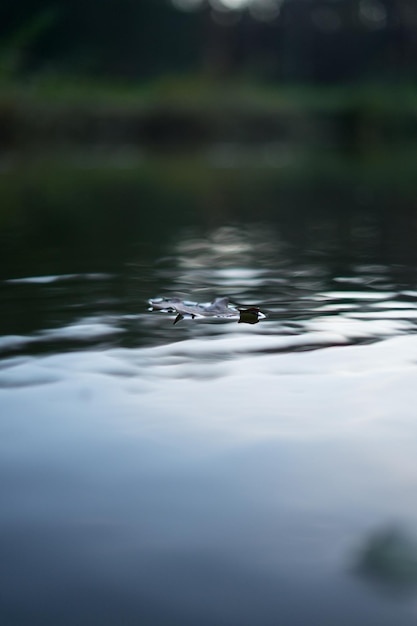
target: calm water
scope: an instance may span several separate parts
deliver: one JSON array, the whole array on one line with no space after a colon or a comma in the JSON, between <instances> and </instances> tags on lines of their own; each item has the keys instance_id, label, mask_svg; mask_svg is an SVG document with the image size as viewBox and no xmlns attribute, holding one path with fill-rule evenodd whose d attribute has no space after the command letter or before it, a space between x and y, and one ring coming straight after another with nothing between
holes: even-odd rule
<instances>
[{"instance_id":1,"label":"calm water","mask_svg":"<svg viewBox=\"0 0 417 626\"><path fill-rule=\"evenodd\" d=\"M415 624L417 609L417 423L417 210L415 190L377 180L368 186L362 180L286 181L241 177L174 184L134 173L99 176L87 170L76 176L62 172L51 177L12 171L4 173L0 231L0 454L1 496L0 623L5 626L107 625L184 626L310 626ZM236 304L257 304L268 317L256 325L237 324L235 320L185 320L173 326L175 315L147 311L147 298L177 296L204 302L226 294Z\"/></svg>"}]
</instances>

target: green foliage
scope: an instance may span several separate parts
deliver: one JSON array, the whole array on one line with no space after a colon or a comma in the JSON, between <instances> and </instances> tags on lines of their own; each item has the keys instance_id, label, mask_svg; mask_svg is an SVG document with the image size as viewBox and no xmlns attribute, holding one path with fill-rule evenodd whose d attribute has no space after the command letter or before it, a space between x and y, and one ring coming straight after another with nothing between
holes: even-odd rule
<instances>
[{"instance_id":1,"label":"green foliage","mask_svg":"<svg viewBox=\"0 0 417 626\"><path fill-rule=\"evenodd\" d=\"M10 33L6 33L0 40L0 78L13 77L19 69L22 56L27 48L39 40L43 35L47 31L56 23L60 15L60 11L58 7L54 6L42 10L14 30Z\"/></svg>"}]
</instances>

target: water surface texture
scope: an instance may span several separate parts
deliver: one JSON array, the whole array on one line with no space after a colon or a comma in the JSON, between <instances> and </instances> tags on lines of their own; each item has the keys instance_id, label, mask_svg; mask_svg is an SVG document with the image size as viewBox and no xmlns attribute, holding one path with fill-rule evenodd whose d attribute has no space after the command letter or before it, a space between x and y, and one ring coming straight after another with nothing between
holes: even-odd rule
<instances>
[{"instance_id":1,"label":"water surface texture","mask_svg":"<svg viewBox=\"0 0 417 626\"><path fill-rule=\"evenodd\" d=\"M329 179L285 176L276 173L210 171L188 176L175 164L172 171L114 170L4 171L0 217L0 489L1 497L0 622L6 626L137 626L260 626L415 625L417 606L417 425L417 269L415 184L346 171ZM267 317L255 325L237 323L235 319L185 319L174 326L175 313L148 310L148 298L177 297L203 303L224 295L237 305L258 306Z\"/></svg>"}]
</instances>

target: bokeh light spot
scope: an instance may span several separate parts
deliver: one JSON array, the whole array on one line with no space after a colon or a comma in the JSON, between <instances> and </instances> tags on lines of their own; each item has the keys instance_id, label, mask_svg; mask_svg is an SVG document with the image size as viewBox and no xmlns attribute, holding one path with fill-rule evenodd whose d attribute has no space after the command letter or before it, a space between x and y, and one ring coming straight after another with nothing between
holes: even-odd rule
<instances>
[{"instance_id":1,"label":"bokeh light spot","mask_svg":"<svg viewBox=\"0 0 417 626\"><path fill-rule=\"evenodd\" d=\"M361 0L359 7L359 18L365 26L371 29L380 29L385 27L387 16L386 10L383 4L378 0Z\"/></svg>"},{"instance_id":2,"label":"bokeh light spot","mask_svg":"<svg viewBox=\"0 0 417 626\"><path fill-rule=\"evenodd\" d=\"M282 0L258 0L257 2L253 2L250 7L250 12L253 18L259 21L266 22L270 22L278 17L281 9Z\"/></svg>"}]
</instances>

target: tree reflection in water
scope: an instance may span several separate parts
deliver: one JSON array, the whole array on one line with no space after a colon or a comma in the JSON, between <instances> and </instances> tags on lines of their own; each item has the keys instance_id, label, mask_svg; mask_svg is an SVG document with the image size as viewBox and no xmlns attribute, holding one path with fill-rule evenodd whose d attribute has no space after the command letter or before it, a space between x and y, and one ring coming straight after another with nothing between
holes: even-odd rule
<instances>
[{"instance_id":1,"label":"tree reflection in water","mask_svg":"<svg viewBox=\"0 0 417 626\"><path fill-rule=\"evenodd\" d=\"M370 534L358 556L355 565L355 571L358 575L382 588L384 591L388 590L392 592L417 592L417 540L405 529L399 526L387 526Z\"/></svg>"}]
</instances>

